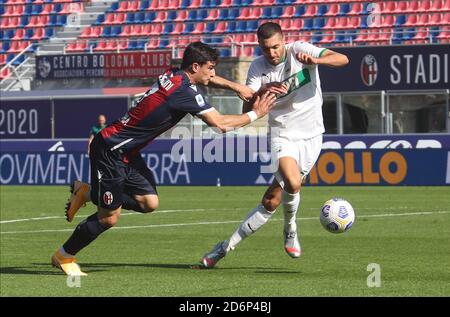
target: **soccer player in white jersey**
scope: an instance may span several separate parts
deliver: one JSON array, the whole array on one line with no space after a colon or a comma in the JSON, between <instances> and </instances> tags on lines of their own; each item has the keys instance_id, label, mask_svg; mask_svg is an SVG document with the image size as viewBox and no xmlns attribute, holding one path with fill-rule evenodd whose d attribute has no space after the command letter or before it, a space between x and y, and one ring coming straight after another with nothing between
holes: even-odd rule
<instances>
[{"instance_id":1,"label":"soccer player in white jersey","mask_svg":"<svg viewBox=\"0 0 450 317\"><path fill-rule=\"evenodd\" d=\"M277 101L269 114L270 137L274 180L263 196L261 203L255 207L228 240L218 243L213 250L204 256L201 261L201 265L206 268L212 267L241 241L255 232L269 220L279 205L283 204L284 218L284 248L288 255L296 259L302 254L297 231L296 216L300 201L300 191L302 180L310 171L320 154L324 130L322 111L322 95L318 68L318 64L333 67L340 67L348 64L348 58L344 55L331 50L317 47L309 43L298 41L293 43L285 44L281 28L277 23L269 22L261 25L257 31L259 45L264 54L253 61L249 69L246 84L258 95L268 90L278 95ZM248 104L244 104L244 112Z\"/></svg>"}]
</instances>

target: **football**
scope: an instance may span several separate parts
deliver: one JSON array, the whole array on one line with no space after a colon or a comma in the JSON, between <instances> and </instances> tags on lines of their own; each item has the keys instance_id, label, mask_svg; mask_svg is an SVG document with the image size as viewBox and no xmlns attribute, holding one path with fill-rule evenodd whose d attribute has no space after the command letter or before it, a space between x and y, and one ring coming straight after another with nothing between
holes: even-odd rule
<instances>
[{"instance_id":1,"label":"football","mask_svg":"<svg viewBox=\"0 0 450 317\"><path fill-rule=\"evenodd\" d=\"M341 233L349 230L352 226L355 220L355 215L354 210L352 206L349 202L344 199L338 198L332 198L324 203L321 209L320 216L320 221L323 227L328 231L334 233Z\"/></svg>"}]
</instances>

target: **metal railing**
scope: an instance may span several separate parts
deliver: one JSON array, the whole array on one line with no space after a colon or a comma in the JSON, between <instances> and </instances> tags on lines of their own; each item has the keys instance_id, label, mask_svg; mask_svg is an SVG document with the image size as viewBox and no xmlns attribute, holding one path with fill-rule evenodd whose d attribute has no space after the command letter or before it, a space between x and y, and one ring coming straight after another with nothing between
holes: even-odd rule
<instances>
[{"instance_id":1,"label":"metal railing","mask_svg":"<svg viewBox=\"0 0 450 317\"><path fill-rule=\"evenodd\" d=\"M21 85L22 89L26 89L25 88L22 80L28 78L32 80L33 76L26 77L26 75L32 71L34 67L27 67L27 63L31 60L31 57L26 57L20 64L16 66L15 63L23 56L34 46L37 44L33 43L28 46L22 51L18 54L5 65L0 69L0 74L3 74L6 69L11 70L0 82L0 86L2 91L8 91L18 83ZM12 81L4 87L3 86L8 80Z\"/></svg>"}]
</instances>

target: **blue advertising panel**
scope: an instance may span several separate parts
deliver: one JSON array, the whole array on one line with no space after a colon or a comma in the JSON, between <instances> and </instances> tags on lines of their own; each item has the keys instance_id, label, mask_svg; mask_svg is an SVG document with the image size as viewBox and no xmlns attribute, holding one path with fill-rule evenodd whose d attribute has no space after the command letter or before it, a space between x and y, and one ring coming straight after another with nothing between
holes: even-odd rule
<instances>
[{"instance_id":1,"label":"blue advertising panel","mask_svg":"<svg viewBox=\"0 0 450 317\"><path fill-rule=\"evenodd\" d=\"M128 97L103 97L101 98L86 98L64 99L55 99L54 102L55 126L55 138L88 138L91 127L97 124L97 119L100 114L105 114L108 124L122 117L128 110Z\"/></svg>"},{"instance_id":2,"label":"blue advertising panel","mask_svg":"<svg viewBox=\"0 0 450 317\"><path fill-rule=\"evenodd\" d=\"M450 85L449 79L450 75L450 44L440 44L438 45L419 45L409 46L405 45L380 47L373 46L367 47L342 48L340 47L332 48L341 53L345 54L349 57L350 63L344 67L338 68L320 67L319 71L323 91L328 92L367 91L394 90L415 90L438 89L448 89Z\"/></svg>"},{"instance_id":3,"label":"blue advertising panel","mask_svg":"<svg viewBox=\"0 0 450 317\"><path fill-rule=\"evenodd\" d=\"M2 100L0 110L0 139L10 139L51 138L51 119L52 113L50 100Z\"/></svg>"},{"instance_id":4,"label":"blue advertising panel","mask_svg":"<svg viewBox=\"0 0 450 317\"><path fill-rule=\"evenodd\" d=\"M380 136L329 136L324 139L324 146L332 144L324 149L307 179L307 185L435 185L446 186L450 185L450 149L449 135L432 135ZM154 174L158 185L216 185L219 181L222 186L233 185L269 185L273 179L270 167L270 155L264 145L266 140L253 138L236 138L231 139L157 140L142 151L143 158ZM12 184L47 184L55 185L68 184L75 179L89 181L89 160L85 151L86 145L85 141L1 141L0 146L0 181L1 185Z\"/></svg>"}]
</instances>

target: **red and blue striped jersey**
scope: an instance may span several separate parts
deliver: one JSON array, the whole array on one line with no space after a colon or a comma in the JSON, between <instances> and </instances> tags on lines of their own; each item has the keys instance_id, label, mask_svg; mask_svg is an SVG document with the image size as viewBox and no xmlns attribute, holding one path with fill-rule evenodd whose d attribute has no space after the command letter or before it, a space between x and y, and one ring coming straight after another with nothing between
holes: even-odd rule
<instances>
[{"instance_id":1,"label":"red and blue striped jersey","mask_svg":"<svg viewBox=\"0 0 450 317\"><path fill-rule=\"evenodd\" d=\"M158 80L144 95L138 102L136 106L130 109L125 116L109 125L100 132L109 148L113 151L119 151L125 158L139 154L140 149L144 147L159 135L176 125L186 114L197 115L213 110L212 106L208 104L197 86L191 84L189 79L185 72L177 69L172 69L161 75Z\"/></svg>"}]
</instances>

